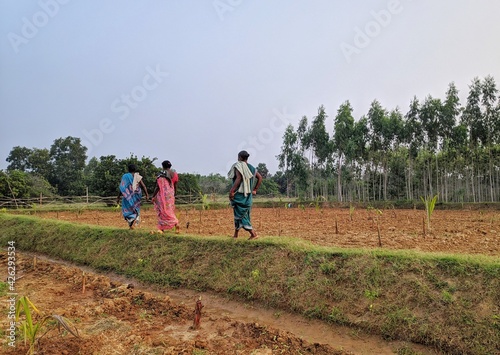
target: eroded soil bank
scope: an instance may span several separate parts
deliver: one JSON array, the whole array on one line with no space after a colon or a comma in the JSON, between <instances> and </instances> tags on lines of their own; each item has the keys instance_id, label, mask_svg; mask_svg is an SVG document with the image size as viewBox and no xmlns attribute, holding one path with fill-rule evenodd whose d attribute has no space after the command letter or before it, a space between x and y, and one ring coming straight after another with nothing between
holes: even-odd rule
<instances>
[{"instance_id":1,"label":"eroded soil bank","mask_svg":"<svg viewBox=\"0 0 500 355\"><path fill-rule=\"evenodd\" d=\"M434 351L416 345L400 342L385 342L379 338L363 334L352 329L332 326L270 309L263 309L251 304L232 301L218 295L184 290L160 290L114 275L104 275L39 256L17 252L16 257L16 279L13 292L18 297L27 296L44 315L58 314L72 320L81 338L77 338L52 326L46 334L42 333L36 349L38 354L200 354L393 354L399 351L423 354L438 354ZM8 340L5 333L2 339L2 354L23 354L27 349L18 335L15 349L7 345ZM204 306L199 329L193 329L195 304L200 295ZM0 254L2 269L7 270L7 254ZM2 329L8 329L8 317L4 316L1 321ZM36 321L40 321L41 316L37 316Z\"/></svg>"}]
</instances>

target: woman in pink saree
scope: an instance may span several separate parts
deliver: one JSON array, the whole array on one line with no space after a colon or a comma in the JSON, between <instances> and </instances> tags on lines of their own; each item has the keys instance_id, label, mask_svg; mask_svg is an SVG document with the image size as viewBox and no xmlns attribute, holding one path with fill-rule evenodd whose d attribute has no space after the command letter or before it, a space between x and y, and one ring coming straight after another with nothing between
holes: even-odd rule
<instances>
[{"instance_id":1,"label":"woman in pink saree","mask_svg":"<svg viewBox=\"0 0 500 355\"><path fill-rule=\"evenodd\" d=\"M154 207L158 217L158 222L157 224L158 232L162 233L166 230L174 228L178 234L178 220L175 214L175 201L176 185L178 181L178 176L175 170L171 169L172 164L168 161L162 162L163 171L157 176L155 190L154 189L152 200L154 204Z\"/></svg>"}]
</instances>

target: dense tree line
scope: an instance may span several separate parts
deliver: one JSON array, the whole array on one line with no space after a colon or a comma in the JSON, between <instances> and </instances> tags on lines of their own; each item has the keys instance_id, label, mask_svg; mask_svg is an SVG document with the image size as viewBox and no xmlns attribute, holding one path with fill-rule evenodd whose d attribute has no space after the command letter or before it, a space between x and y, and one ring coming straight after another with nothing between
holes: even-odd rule
<instances>
[{"instance_id":1,"label":"dense tree line","mask_svg":"<svg viewBox=\"0 0 500 355\"><path fill-rule=\"evenodd\" d=\"M484 79L474 78L471 83L465 106L461 105L455 83L450 83L444 99L428 96L422 101L415 97L411 100L408 111L404 114L398 109L387 110L376 99L372 102L367 114L355 120L352 114L353 110L349 101L342 103L333 118L333 133L326 130L327 115L324 107L320 106L317 114L311 121L305 116L301 119L296 129L290 124L284 133L281 151L277 157L286 181L288 195L314 199L320 197L331 200L346 201L419 200L419 198L438 195L442 202L475 202L498 201L500 197L500 101L494 78L489 76Z\"/></svg>"},{"instance_id":2,"label":"dense tree line","mask_svg":"<svg viewBox=\"0 0 500 355\"><path fill-rule=\"evenodd\" d=\"M277 157L281 171L271 175L263 162L256 167L265 178L259 194L268 195L286 194L291 197L340 201L376 201L399 200L415 201L423 197L438 195L441 202L497 202L500 198L500 100L494 78L490 76L483 79L472 79L465 105L461 104L455 84L450 83L443 99L429 96L422 100L413 97L405 114L398 108L387 110L376 99L372 102L368 112L357 120L353 116L353 109L349 101L342 103L330 122L325 108L321 105L311 121L305 116L298 122L297 129L290 125L285 130L280 153ZM9 164L6 171L0 171L0 196L20 198L51 194L81 196L86 195L115 196L120 178L130 163L136 163L147 187L153 189L160 165L156 158L130 156L122 159L112 155L91 158L87 163L86 149L79 138L67 137L55 140L49 149L14 146L6 160ZM180 173L179 194L191 195L228 193L231 182L220 174L201 175ZM333 132L326 131L327 122L332 123Z\"/></svg>"},{"instance_id":3,"label":"dense tree line","mask_svg":"<svg viewBox=\"0 0 500 355\"><path fill-rule=\"evenodd\" d=\"M0 196L19 198L59 195L64 196L83 196L87 194L97 196L116 196L121 177L128 169L129 164L135 164L143 177L145 185L152 191L155 185L155 179L161 165L156 158L143 157L140 159L133 155L122 160L113 155L103 156L99 158L93 157L86 163L87 158L86 153L87 148L83 146L79 138L71 137L55 139L50 149L29 148L17 146L12 149L7 159L8 165L6 171L0 171ZM219 174L211 174L207 176L179 172L178 195L186 195L199 196L203 194L221 194L228 193L231 183L227 178ZM279 185L270 179L266 179L261 188L261 194L279 194ZM266 177L271 178L265 164L259 164L258 168Z\"/></svg>"}]
</instances>

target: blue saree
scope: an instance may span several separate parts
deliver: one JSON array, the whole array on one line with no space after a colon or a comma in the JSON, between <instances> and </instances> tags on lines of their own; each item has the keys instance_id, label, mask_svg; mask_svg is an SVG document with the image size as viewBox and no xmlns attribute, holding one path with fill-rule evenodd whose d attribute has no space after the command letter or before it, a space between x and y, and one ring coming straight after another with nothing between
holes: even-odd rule
<instances>
[{"instance_id":1,"label":"blue saree","mask_svg":"<svg viewBox=\"0 0 500 355\"><path fill-rule=\"evenodd\" d=\"M141 186L137 186L134 191L133 186L134 177L132 173L127 173L122 176L120 187L120 191L122 195L122 213L124 218L128 223L131 229L135 221L139 221L140 211L140 206L142 195L142 191L140 187Z\"/></svg>"}]
</instances>

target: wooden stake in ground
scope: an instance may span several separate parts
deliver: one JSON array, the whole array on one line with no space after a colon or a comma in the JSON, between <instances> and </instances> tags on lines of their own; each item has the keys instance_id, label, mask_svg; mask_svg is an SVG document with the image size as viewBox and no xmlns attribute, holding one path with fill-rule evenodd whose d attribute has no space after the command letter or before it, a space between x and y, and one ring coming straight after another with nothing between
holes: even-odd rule
<instances>
[{"instance_id":1,"label":"wooden stake in ground","mask_svg":"<svg viewBox=\"0 0 500 355\"><path fill-rule=\"evenodd\" d=\"M82 293L84 294L85 293L86 285L86 275L84 271L83 273L82 289Z\"/></svg>"},{"instance_id":2,"label":"wooden stake in ground","mask_svg":"<svg viewBox=\"0 0 500 355\"><path fill-rule=\"evenodd\" d=\"M200 327L201 316L202 308L204 307L201 301L201 296L200 296L196 303L194 313L194 320L193 324L192 329L199 329Z\"/></svg>"},{"instance_id":3,"label":"wooden stake in ground","mask_svg":"<svg viewBox=\"0 0 500 355\"><path fill-rule=\"evenodd\" d=\"M34 255L33 262L33 268L36 272L37 262L36 255L35 257Z\"/></svg>"},{"instance_id":4,"label":"wooden stake in ground","mask_svg":"<svg viewBox=\"0 0 500 355\"><path fill-rule=\"evenodd\" d=\"M377 219L377 223L378 239L378 243L379 247L382 247L381 238L380 228L378 218Z\"/></svg>"},{"instance_id":5,"label":"wooden stake in ground","mask_svg":"<svg viewBox=\"0 0 500 355\"><path fill-rule=\"evenodd\" d=\"M201 234L201 230L202 218L202 210L200 210L199 213L199 223L200 221L199 228L199 232L197 233Z\"/></svg>"}]
</instances>

